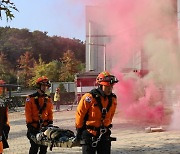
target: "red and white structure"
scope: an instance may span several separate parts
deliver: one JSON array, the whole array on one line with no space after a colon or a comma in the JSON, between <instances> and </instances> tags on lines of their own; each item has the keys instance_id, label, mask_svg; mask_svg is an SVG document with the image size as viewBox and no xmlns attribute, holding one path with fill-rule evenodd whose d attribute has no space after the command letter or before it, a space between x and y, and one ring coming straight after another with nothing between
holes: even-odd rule
<instances>
[{"instance_id":1,"label":"red and white structure","mask_svg":"<svg viewBox=\"0 0 180 154\"><path fill-rule=\"evenodd\" d=\"M90 71L91 72L80 73L82 74L77 74L75 78L75 82L76 92L77 102L79 102L79 101L84 94L92 90L92 89L97 87L96 80L97 75L99 74L98 72L94 72Z\"/></svg>"}]
</instances>

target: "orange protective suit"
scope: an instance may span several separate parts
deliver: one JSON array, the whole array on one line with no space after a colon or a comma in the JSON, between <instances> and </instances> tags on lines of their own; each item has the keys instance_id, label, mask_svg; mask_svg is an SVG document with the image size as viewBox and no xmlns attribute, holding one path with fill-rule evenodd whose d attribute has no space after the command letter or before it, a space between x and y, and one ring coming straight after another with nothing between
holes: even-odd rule
<instances>
[{"instance_id":1,"label":"orange protective suit","mask_svg":"<svg viewBox=\"0 0 180 154\"><path fill-rule=\"evenodd\" d=\"M87 114L88 114L88 118L86 121L86 126L92 126L97 127L97 128L101 126L101 123L102 113L98 105L96 100L92 95L91 93L85 93L87 94L83 95L78 105L76 114L76 118L75 122L76 124L76 128L81 128L83 127L84 119L86 115ZM116 97L112 97L112 104L103 121L103 125L106 127L107 127L111 124L113 116L114 116L117 104L117 102ZM108 100L107 96L105 99L102 95L101 97L100 95L101 101L103 108L106 108L108 104ZM96 131L88 129L88 131L94 135L96 135Z\"/></svg>"},{"instance_id":2,"label":"orange protective suit","mask_svg":"<svg viewBox=\"0 0 180 154\"><path fill-rule=\"evenodd\" d=\"M1 140L0 143L0 154L3 152L3 145Z\"/></svg>"},{"instance_id":3,"label":"orange protective suit","mask_svg":"<svg viewBox=\"0 0 180 154\"><path fill-rule=\"evenodd\" d=\"M25 113L26 119L26 123L31 125L35 128L38 128L40 118L41 116L42 121L43 121L42 125L44 126L48 125L49 120L50 121L53 121L53 106L51 98L46 95L47 96L39 96L38 93L33 94L32 96L28 96L26 100L25 107ZM35 98L36 99L37 99L39 104L40 110L44 105L45 102L46 104L46 105L42 111L41 115L40 117L39 114L39 110L36 104Z\"/></svg>"},{"instance_id":4,"label":"orange protective suit","mask_svg":"<svg viewBox=\"0 0 180 154\"><path fill-rule=\"evenodd\" d=\"M3 153L3 146L2 139L3 129L4 125L8 125L9 127L8 116L8 109L6 105L5 107L5 105L1 103L0 106L0 153Z\"/></svg>"}]
</instances>

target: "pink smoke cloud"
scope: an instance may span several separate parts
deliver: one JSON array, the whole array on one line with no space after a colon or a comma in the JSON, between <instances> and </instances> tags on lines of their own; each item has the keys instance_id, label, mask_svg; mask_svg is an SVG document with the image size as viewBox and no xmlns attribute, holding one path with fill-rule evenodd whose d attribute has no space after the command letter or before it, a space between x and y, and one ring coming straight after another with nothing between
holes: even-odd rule
<instances>
[{"instance_id":1,"label":"pink smoke cloud","mask_svg":"<svg viewBox=\"0 0 180 154\"><path fill-rule=\"evenodd\" d=\"M93 22L97 22L98 24L103 25L102 30L104 34L111 35L111 40L110 44L107 44L107 55L111 55L114 63L114 67L111 71L115 73L119 77L120 81L116 87L115 87L118 98L118 110L124 114L125 118L135 120L141 122L147 122L162 123L163 119L165 119L165 102L166 102L163 91L160 90L159 85L164 88L168 85L172 85L172 83L180 77L178 68L179 68L178 56L176 56L177 44L177 29L176 8L173 0L107 0L91 0L82 2L89 2L90 5L96 6L96 8L90 12ZM149 57L149 66L145 69L149 69L149 79L147 76L146 80L138 78L124 78L122 74L119 75L120 68L124 68L132 58L134 54L141 50L143 50ZM171 72L168 76L167 72ZM166 58L162 58L166 55ZM174 78L171 74L174 74Z\"/></svg>"},{"instance_id":2,"label":"pink smoke cloud","mask_svg":"<svg viewBox=\"0 0 180 154\"><path fill-rule=\"evenodd\" d=\"M165 118L165 115L163 103L163 93L155 86L153 82L145 83L144 83L142 79L134 78L123 79L121 75L119 76L117 75L120 80L120 81L116 87L116 92L118 92L118 109L121 113L121 119L123 116L123 118L141 123L151 123L162 124Z\"/></svg>"}]
</instances>

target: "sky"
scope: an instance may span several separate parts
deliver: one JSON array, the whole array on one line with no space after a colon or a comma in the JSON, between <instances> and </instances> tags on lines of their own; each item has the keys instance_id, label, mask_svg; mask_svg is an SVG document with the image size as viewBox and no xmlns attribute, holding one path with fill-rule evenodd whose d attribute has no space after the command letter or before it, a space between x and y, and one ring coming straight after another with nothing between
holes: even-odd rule
<instances>
[{"instance_id":1,"label":"sky","mask_svg":"<svg viewBox=\"0 0 180 154\"><path fill-rule=\"evenodd\" d=\"M26 28L32 31L36 30L49 32L48 33L47 35L52 36L54 35L69 38L74 38L79 39L83 41L85 41L85 4L79 2L75 3L71 0L25 0L27 1L19 0L11 0L16 6L19 11L20 12L13 11L15 18L11 21L6 22L5 15L3 15L3 20L0 20L0 25L1 27L8 26L15 28L20 28L18 29Z\"/></svg>"}]
</instances>

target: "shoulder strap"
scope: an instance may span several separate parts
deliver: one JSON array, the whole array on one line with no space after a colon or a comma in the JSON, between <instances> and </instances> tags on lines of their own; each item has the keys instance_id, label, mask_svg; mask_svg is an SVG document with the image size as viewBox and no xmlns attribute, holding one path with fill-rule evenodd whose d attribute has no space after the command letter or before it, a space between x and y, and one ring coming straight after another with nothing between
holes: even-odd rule
<instances>
[{"instance_id":1,"label":"shoulder strap","mask_svg":"<svg viewBox=\"0 0 180 154\"><path fill-rule=\"evenodd\" d=\"M109 110L112 105L112 98L115 97L116 99L116 96L113 92L112 94L108 96L108 104L106 108L103 108L100 97L101 94L100 93L98 90L99 89L94 89L89 92L92 94L93 98L95 98L102 113L102 118L104 119L106 114Z\"/></svg>"},{"instance_id":2,"label":"shoulder strap","mask_svg":"<svg viewBox=\"0 0 180 154\"><path fill-rule=\"evenodd\" d=\"M102 111L103 106L102 105L99 91L96 89L94 89L90 91L90 95L91 93L94 99L95 98L100 109Z\"/></svg>"},{"instance_id":3,"label":"shoulder strap","mask_svg":"<svg viewBox=\"0 0 180 154\"><path fill-rule=\"evenodd\" d=\"M45 96L44 101L44 103L42 107L40 107L38 99L38 98L39 97L35 98L35 103L39 111L39 114L42 114L42 111L46 108L47 102L47 98Z\"/></svg>"},{"instance_id":4,"label":"shoulder strap","mask_svg":"<svg viewBox=\"0 0 180 154\"><path fill-rule=\"evenodd\" d=\"M47 98L46 97L50 98L45 94L45 98L44 96L45 100L44 98L44 103L42 107L40 107L38 99L39 98L39 94L37 92L35 93L34 93L28 96L30 97L34 97L35 103L36 104L38 111L39 109L39 114L42 114L42 111L46 108L47 102Z\"/></svg>"},{"instance_id":5,"label":"shoulder strap","mask_svg":"<svg viewBox=\"0 0 180 154\"><path fill-rule=\"evenodd\" d=\"M108 96L109 103L108 104L107 109L106 107L107 111L107 113L112 105L112 99L113 97L116 98L116 96L113 92L112 94Z\"/></svg>"}]
</instances>

